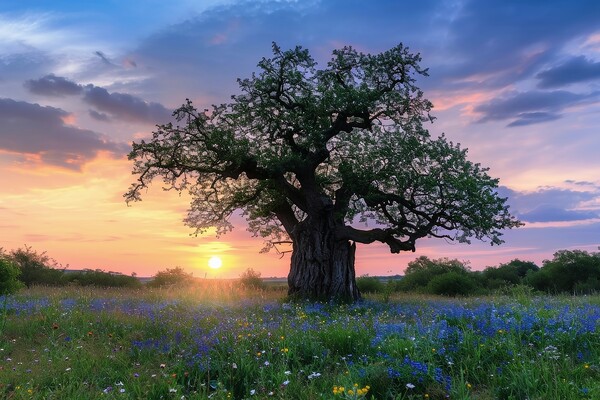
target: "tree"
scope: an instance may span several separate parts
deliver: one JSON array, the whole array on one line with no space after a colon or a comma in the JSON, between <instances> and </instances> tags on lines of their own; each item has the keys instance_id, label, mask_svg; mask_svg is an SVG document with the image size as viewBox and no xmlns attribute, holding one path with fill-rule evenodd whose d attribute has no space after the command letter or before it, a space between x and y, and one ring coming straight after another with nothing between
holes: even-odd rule
<instances>
[{"instance_id":1,"label":"tree","mask_svg":"<svg viewBox=\"0 0 600 400\"><path fill-rule=\"evenodd\" d=\"M193 283L194 279L192 273L186 273L184 269L180 267L176 267L174 268L168 268L163 271L159 271L148 284L148 286L153 287L178 286L185 286Z\"/></svg>"},{"instance_id":2,"label":"tree","mask_svg":"<svg viewBox=\"0 0 600 400\"><path fill-rule=\"evenodd\" d=\"M1 252L2 249L0 248L0 296L4 296L5 301L9 294L11 294L19 290L23 286L22 282L18 279L20 272L19 268L8 258Z\"/></svg>"},{"instance_id":3,"label":"tree","mask_svg":"<svg viewBox=\"0 0 600 400\"><path fill-rule=\"evenodd\" d=\"M405 275L403 279L398 282L398 289L405 291L426 291L431 281L440 276L451 273L462 275L467 275L470 269L462 262L456 259L441 258L439 259L430 259L426 256L421 256L409 263L405 271Z\"/></svg>"},{"instance_id":4,"label":"tree","mask_svg":"<svg viewBox=\"0 0 600 400\"><path fill-rule=\"evenodd\" d=\"M497 267L487 267L482 273L482 280L485 286L489 289L498 289L505 286L512 285L516 285L522 283L527 275L535 273L539 270L539 267L534 263L530 261L524 261L517 259L513 259L508 263L502 264Z\"/></svg>"},{"instance_id":5,"label":"tree","mask_svg":"<svg viewBox=\"0 0 600 400\"><path fill-rule=\"evenodd\" d=\"M600 252L589 252L581 250L560 250L555 253L552 260L544 260L542 268L537 272L531 275L528 280L533 287L539 290L556 293L564 292L575 293L590 293L600 290Z\"/></svg>"},{"instance_id":6,"label":"tree","mask_svg":"<svg viewBox=\"0 0 600 400\"><path fill-rule=\"evenodd\" d=\"M266 239L268 248L275 242L291 241L293 246L288 282L290 295L306 298L338 298L354 300L359 298L354 269L356 244L385 243L392 253L415 250L416 240L427 236L468 242L471 237L501 244L501 230L520 225L496 191L498 181L489 177L486 169L466 160L466 150L443 137L433 138L423 126L424 122L433 120L429 113L432 106L415 83L419 75L426 76L428 71L419 66L420 58L401 44L380 54L363 54L350 47L335 50L327 66L320 70L307 50L300 47L285 51L273 43L273 58L262 58L258 64L259 72L238 82L241 90L230 103L213 106L211 110L198 111L189 100L173 113L179 123L158 126L151 140L134 143L129 158L134 161L133 172L138 178L125 195L127 202L141 200L141 195L154 178L161 177L167 189L190 192L192 199L185 223L200 233L214 226L220 235L234 228L228 218L240 208L253 233Z\"/></svg>"},{"instance_id":7,"label":"tree","mask_svg":"<svg viewBox=\"0 0 600 400\"><path fill-rule=\"evenodd\" d=\"M64 276L64 268L53 259L48 256L45 252L39 252L26 245L24 247L11 251L8 257L16 264L20 271L19 279L28 287L35 285L60 285Z\"/></svg>"},{"instance_id":8,"label":"tree","mask_svg":"<svg viewBox=\"0 0 600 400\"><path fill-rule=\"evenodd\" d=\"M249 268L244 271L240 277L240 283L243 287L251 289L259 289L263 290L267 287L261 278L261 273L257 271L256 272L253 268Z\"/></svg>"}]
</instances>

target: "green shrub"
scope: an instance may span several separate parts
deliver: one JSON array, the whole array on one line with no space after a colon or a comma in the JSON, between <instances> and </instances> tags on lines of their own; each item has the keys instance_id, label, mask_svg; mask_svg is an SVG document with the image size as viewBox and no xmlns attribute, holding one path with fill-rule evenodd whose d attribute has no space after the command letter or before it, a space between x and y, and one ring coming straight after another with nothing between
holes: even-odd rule
<instances>
[{"instance_id":1,"label":"green shrub","mask_svg":"<svg viewBox=\"0 0 600 400\"><path fill-rule=\"evenodd\" d=\"M64 282L77 285L84 286L111 287L121 287L134 288L139 287L142 285L135 276L130 276L119 273L111 272L106 272L99 269L94 270L86 269L86 270L67 273L64 277Z\"/></svg>"},{"instance_id":2,"label":"green shrub","mask_svg":"<svg viewBox=\"0 0 600 400\"><path fill-rule=\"evenodd\" d=\"M20 270L19 280L29 287L33 285L61 285L64 273L64 268L58 264L55 260L51 258L44 252L39 253L28 246L11 251L8 257Z\"/></svg>"},{"instance_id":3,"label":"green shrub","mask_svg":"<svg viewBox=\"0 0 600 400\"><path fill-rule=\"evenodd\" d=\"M474 293L477 287L472 277L465 273L461 273L453 271L434 277L429 283L427 287L427 291L432 294L451 296L457 296L459 295L464 296L469 295Z\"/></svg>"},{"instance_id":4,"label":"green shrub","mask_svg":"<svg viewBox=\"0 0 600 400\"><path fill-rule=\"evenodd\" d=\"M240 283L243 287L251 289L258 289L263 290L267 287L261 278L261 273L249 267L240 277Z\"/></svg>"},{"instance_id":5,"label":"green shrub","mask_svg":"<svg viewBox=\"0 0 600 400\"><path fill-rule=\"evenodd\" d=\"M408 264L404 278L397 283L398 290L405 291L427 292L429 283L436 277L450 272L454 272L467 275L470 272L468 267L462 262L456 259L440 258L442 259L430 259L425 256L421 256Z\"/></svg>"},{"instance_id":6,"label":"green shrub","mask_svg":"<svg viewBox=\"0 0 600 400\"><path fill-rule=\"evenodd\" d=\"M148 286L153 287L180 286L186 286L193 283L194 279L192 273L186 273L183 268L179 267L169 268L163 271L159 271L154 277L153 280L148 283Z\"/></svg>"},{"instance_id":7,"label":"green shrub","mask_svg":"<svg viewBox=\"0 0 600 400\"><path fill-rule=\"evenodd\" d=\"M14 293L24 286L22 282L20 282L18 278L20 271L18 267L10 260L0 255L0 294L5 296Z\"/></svg>"},{"instance_id":8,"label":"green shrub","mask_svg":"<svg viewBox=\"0 0 600 400\"><path fill-rule=\"evenodd\" d=\"M373 294L378 293L382 293L385 287L384 283L379 280L379 279L375 277L371 277L367 275L365 275L356 279L356 283L361 293L369 293Z\"/></svg>"}]
</instances>

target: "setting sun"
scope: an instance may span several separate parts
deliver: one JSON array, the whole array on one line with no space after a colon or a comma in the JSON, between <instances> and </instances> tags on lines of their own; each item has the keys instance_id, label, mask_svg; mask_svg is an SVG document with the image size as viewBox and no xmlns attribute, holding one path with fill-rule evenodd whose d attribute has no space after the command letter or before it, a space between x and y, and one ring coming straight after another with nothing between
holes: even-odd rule
<instances>
[{"instance_id":1,"label":"setting sun","mask_svg":"<svg viewBox=\"0 0 600 400\"><path fill-rule=\"evenodd\" d=\"M213 269L217 269L221 268L222 264L222 262L221 258L217 256L214 256L210 258L208 262L208 266Z\"/></svg>"}]
</instances>

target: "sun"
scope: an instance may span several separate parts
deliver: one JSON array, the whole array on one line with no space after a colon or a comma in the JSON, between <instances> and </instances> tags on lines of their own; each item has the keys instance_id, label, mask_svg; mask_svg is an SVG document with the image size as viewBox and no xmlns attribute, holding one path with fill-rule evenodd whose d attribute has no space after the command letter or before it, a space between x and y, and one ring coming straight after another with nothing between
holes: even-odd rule
<instances>
[{"instance_id":1,"label":"sun","mask_svg":"<svg viewBox=\"0 0 600 400\"><path fill-rule=\"evenodd\" d=\"M217 269L221 268L222 264L222 262L221 258L217 256L214 256L210 258L208 262L208 266L213 269Z\"/></svg>"}]
</instances>

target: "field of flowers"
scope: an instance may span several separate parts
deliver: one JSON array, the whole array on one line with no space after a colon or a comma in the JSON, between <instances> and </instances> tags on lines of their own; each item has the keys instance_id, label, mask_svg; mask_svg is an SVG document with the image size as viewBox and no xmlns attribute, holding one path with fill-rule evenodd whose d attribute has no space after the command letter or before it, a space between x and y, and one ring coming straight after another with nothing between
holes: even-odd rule
<instances>
[{"instance_id":1,"label":"field of flowers","mask_svg":"<svg viewBox=\"0 0 600 400\"><path fill-rule=\"evenodd\" d=\"M0 317L0 398L15 399L461 399L600 399L600 298L500 297L457 300L414 296L395 298L386 303L373 298L354 305L285 303L283 293L249 292L237 294L218 288L219 296L208 296L191 289L184 291L49 289L28 289L8 298L5 317Z\"/></svg>"}]
</instances>

